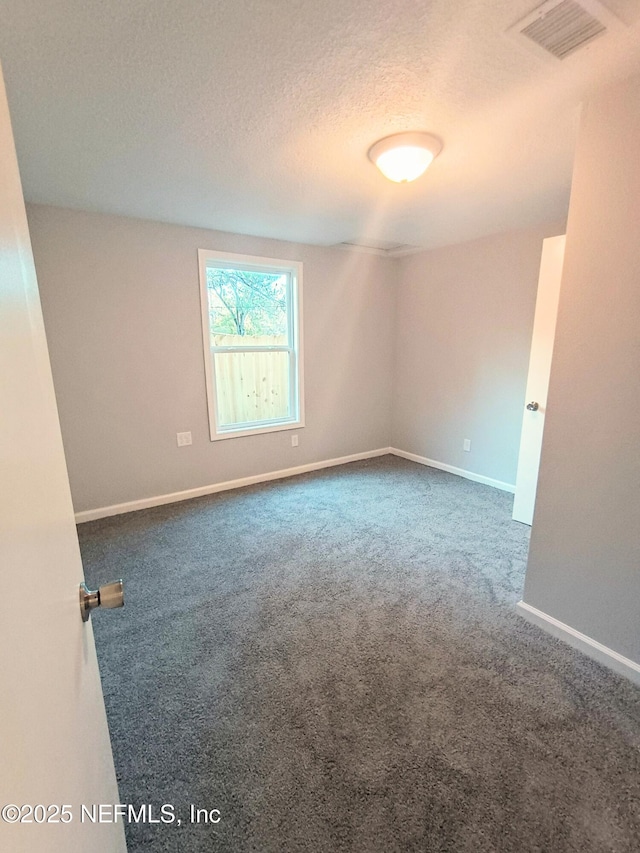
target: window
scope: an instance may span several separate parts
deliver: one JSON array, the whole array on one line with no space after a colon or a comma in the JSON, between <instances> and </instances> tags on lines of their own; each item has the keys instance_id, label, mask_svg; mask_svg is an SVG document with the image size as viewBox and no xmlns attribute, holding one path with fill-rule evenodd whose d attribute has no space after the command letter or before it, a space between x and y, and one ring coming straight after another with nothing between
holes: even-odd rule
<instances>
[{"instance_id":1,"label":"window","mask_svg":"<svg viewBox=\"0 0 640 853\"><path fill-rule=\"evenodd\" d=\"M211 440L216 440L303 426L302 360L301 331L302 263L199 250L202 317L208 406Z\"/></svg>"}]
</instances>

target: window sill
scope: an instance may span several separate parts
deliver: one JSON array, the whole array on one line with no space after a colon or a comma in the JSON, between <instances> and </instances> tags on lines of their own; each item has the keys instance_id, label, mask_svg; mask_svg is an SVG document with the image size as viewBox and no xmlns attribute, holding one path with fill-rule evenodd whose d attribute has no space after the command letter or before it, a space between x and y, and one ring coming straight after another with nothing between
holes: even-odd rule
<instances>
[{"instance_id":1,"label":"window sill","mask_svg":"<svg viewBox=\"0 0 640 853\"><path fill-rule=\"evenodd\" d=\"M258 435L280 431L304 428L304 419L299 419L295 421L288 421L270 425L263 425L249 428L229 429L228 431L211 433L211 441L216 441Z\"/></svg>"}]
</instances>

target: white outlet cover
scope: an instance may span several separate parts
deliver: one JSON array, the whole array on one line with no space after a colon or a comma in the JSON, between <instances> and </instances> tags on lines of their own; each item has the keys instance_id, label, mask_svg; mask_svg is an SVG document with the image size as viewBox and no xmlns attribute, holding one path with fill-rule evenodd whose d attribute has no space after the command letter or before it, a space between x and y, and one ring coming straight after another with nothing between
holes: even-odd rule
<instances>
[{"instance_id":1,"label":"white outlet cover","mask_svg":"<svg viewBox=\"0 0 640 853\"><path fill-rule=\"evenodd\" d=\"M186 432L181 432L177 433L177 444L179 447L183 446L187 446L192 444L192 435L190 431Z\"/></svg>"}]
</instances>

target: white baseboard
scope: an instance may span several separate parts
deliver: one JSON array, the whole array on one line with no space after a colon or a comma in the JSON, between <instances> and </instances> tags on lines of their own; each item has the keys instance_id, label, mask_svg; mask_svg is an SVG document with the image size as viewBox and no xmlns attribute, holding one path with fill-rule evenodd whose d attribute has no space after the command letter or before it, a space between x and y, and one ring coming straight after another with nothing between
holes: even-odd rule
<instances>
[{"instance_id":1,"label":"white baseboard","mask_svg":"<svg viewBox=\"0 0 640 853\"><path fill-rule=\"evenodd\" d=\"M395 448L387 447L363 452L266 473L185 490L78 512L75 515L76 523L80 523L198 497L219 492L270 481L365 459L391 454L477 482L510 492L515 492L515 485L506 483Z\"/></svg>"},{"instance_id":2,"label":"white baseboard","mask_svg":"<svg viewBox=\"0 0 640 853\"><path fill-rule=\"evenodd\" d=\"M515 485L484 476L421 456L391 447L388 452L392 454L426 466L432 467L449 473L511 493L515 493Z\"/></svg>"},{"instance_id":3,"label":"white baseboard","mask_svg":"<svg viewBox=\"0 0 640 853\"><path fill-rule=\"evenodd\" d=\"M523 601L518 601L516 608L522 617L592 658L600 663L640 685L640 665L598 642Z\"/></svg>"},{"instance_id":4,"label":"white baseboard","mask_svg":"<svg viewBox=\"0 0 640 853\"><path fill-rule=\"evenodd\" d=\"M77 512L75 516L76 523L80 523L166 504L186 500L219 492L293 476L325 468L337 466L352 462L389 454L391 450L387 447L307 464L257 475L195 488L127 502L99 508Z\"/></svg>"}]
</instances>

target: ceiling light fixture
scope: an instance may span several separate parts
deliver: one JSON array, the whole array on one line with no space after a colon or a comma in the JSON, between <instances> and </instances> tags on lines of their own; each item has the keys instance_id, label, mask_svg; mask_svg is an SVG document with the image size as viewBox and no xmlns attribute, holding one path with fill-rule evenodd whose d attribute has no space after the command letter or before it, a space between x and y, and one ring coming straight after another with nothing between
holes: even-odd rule
<instances>
[{"instance_id":1,"label":"ceiling light fixture","mask_svg":"<svg viewBox=\"0 0 640 853\"><path fill-rule=\"evenodd\" d=\"M422 132L403 132L386 137L375 143L369 150L368 154L369 158L388 179L395 182L410 182L421 176L442 149L442 143L438 138L430 134Z\"/></svg>"}]
</instances>

